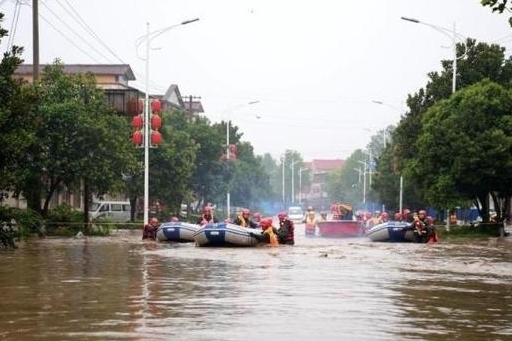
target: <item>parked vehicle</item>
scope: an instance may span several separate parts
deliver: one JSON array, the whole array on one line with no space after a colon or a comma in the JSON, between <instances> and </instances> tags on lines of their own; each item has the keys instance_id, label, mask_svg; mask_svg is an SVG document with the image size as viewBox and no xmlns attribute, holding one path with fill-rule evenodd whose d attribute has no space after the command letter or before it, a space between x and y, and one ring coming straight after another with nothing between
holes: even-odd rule
<instances>
[{"instance_id":1,"label":"parked vehicle","mask_svg":"<svg viewBox=\"0 0 512 341\"><path fill-rule=\"evenodd\" d=\"M94 219L103 218L111 221L120 223L129 222L131 217L131 206L129 201L100 201L92 204L89 211L89 215L90 219Z\"/></svg>"},{"instance_id":2,"label":"parked vehicle","mask_svg":"<svg viewBox=\"0 0 512 341\"><path fill-rule=\"evenodd\" d=\"M304 213L301 207L297 206L290 206L288 210L287 215L289 219L296 223L302 223L304 220Z\"/></svg>"}]
</instances>

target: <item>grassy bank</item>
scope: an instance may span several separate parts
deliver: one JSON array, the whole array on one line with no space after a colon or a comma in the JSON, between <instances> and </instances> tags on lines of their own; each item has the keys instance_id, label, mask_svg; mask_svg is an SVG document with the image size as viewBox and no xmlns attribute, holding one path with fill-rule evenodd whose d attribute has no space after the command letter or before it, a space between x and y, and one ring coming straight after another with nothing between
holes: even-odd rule
<instances>
[{"instance_id":1,"label":"grassy bank","mask_svg":"<svg viewBox=\"0 0 512 341\"><path fill-rule=\"evenodd\" d=\"M436 227L441 238L457 238L462 237L467 238L473 237L477 238L486 237L499 237L503 236L507 237L509 235L504 230L503 224L497 223L484 223L486 224L464 225L459 225L451 226L448 232L445 225L437 225Z\"/></svg>"}]
</instances>

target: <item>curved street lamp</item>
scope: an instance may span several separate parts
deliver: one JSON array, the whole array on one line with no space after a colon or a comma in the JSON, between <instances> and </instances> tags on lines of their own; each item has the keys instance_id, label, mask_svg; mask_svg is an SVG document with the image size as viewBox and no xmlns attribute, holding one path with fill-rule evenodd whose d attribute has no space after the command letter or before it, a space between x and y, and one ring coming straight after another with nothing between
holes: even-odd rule
<instances>
[{"instance_id":1,"label":"curved street lamp","mask_svg":"<svg viewBox=\"0 0 512 341\"><path fill-rule=\"evenodd\" d=\"M143 209L144 219L144 225L148 224L149 218L149 144L150 140L149 133L150 122L149 107L149 54L151 41L155 38L168 31L179 26L184 25L198 21L199 18L184 21L178 24L173 25L151 32L149 29L149 23L147 23L146 34L136 39L136 46L137 52L140 45L144 42L146 43L146 53L145 58L138 57L145 60L146 75L145 80L145 92L144 115L144 120L143 124L144 132L144 204Z\"/></svg>"},{"instance_id":2,"label":"curved street lamp","mask_svg":"<svg viewBox=\"0 0 512 341\"><path fill-rule=\"evenodd\" d=\"M297 161L293 161L290 165L291 171L291 204L293 204L295 203L295 199L294 186L295 188L294 179L294 165L302 161L298 160L295 160Z\"/></svg>"},{"instance_id":3,"label":"curved street lamp","mask_svg":"<svg viewBox=\"0 0 512 341\"><path fill-rule=\"evenodd\" d=\"M466 56L467 52L467 48L465 42L464 36L456 32L455 21L453 25L453 29L450 29L428 23L420 21L416 19L407 17L401 17L402 20L408 21L414 23L422 24L426 26L430 27L446 36L452 40L453 54L453 63L452 86L452 93L456 92L456 82L457 64L457 60ZM456 43L459 41L464 47L464 54L460 56L457 55ZM450 227L449 214L450 212L448 208L446 211L446 230L449 231Z\"/></svg>"},{"instance_id":4,"label":"curved street lamp","mask_svg":"<svg viewBox=\"0 0 512 341\"><path fill-rule=\"evenodd\" d=\"M455 21L453 25L453 29L450 29L428 23L419 20L414 18L404 17L402 15L401 19L410 22L424 25L430 27L448 37L452 42L453 54L453 64L452 87L452 93L456 91L456 84L457 64L457 60L466 56L467 50L464 37L460 34L456 32ZM459 41L464 47L464 54L460 56L457 56L457 52L456 45Z\"/></svg>"}]
</instances>

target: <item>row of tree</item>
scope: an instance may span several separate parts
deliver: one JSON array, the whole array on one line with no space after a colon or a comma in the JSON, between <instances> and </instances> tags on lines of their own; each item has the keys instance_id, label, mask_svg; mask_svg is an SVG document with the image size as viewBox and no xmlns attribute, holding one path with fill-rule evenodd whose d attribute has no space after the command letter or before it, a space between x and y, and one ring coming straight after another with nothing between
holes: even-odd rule
<instances>
[{"instance_id":1,"label":"row of tree","mask_svg":"<svg viewBox=\"0 0 512 341\"><path fill-rule=\"evenodd\" d=\"M505 57L505 49L495 44L478 43L468 38L465 44L457 44L458 56L465 56L457 61L457 91L452 94L453 61L442 61L442 71L429 73L427 85L407 98L407 110L396 127L388 127L373 138L368 148L376 158L376 168L368 198L379 200L391 209L397 210L401 177L404 181L403 200L405 207L414 208L429 206L440 209L476 206L484 220L489 220L490 197L500 219L509 213L512 179L511 167L512 161L512 59ZM358 167L358 160L367 160L367 156L357 150L346 162L347 167L331 177L330 193L352 194L355 174L354 169ZM386 143L378 143L384 133L390 133Z\"/></svg>"},{"instance_id":2,"label":"row of tree","mask_svg":"<svg viewBox=\"0 0 512 341\"><path fill-rule=\"evenodd\" d=\"M143 149L134 147L130 142L131 127L130 118L118 115L105 104L103 91L96 86L94 74L65 75L63 65L59 60L45 68L40 78L31 83L13 77L15 70L22 62L23 48L15 46L3 56L0 66L0 128L4 133L0 135L0 190L3 197L12 196L26 199L28 208L46 217L52 197L63 192L80 194L84 203L84 223L88 220L87 210L92 198L108 193L122 193L131 199L134 211L143 193ZM224 203L227 191L231 192L232 206L257 207L261 201L279 200L279 190L275 194L271 182L277 179L278 164L270 155L256 156L250 143L241 140L243 135L236 126L230 125L230 143L237 147L236 158L225 159L225 142L226 122L212 124L206 117L179 110L161 112L164 123L162 130L163 142L159 147L150 150L149 166L150 174L149 191L150 201L164 203L169 212L179 212L182 202L213 203ZM8 32L0 27L0 41ZM0 23L4 16L0 12Z\"/></svg>"},{"instance_id":3,"label":"row of tree","mask_svg":"<svg viewBox=\"0 0 512 341\"><path fill-rule=\"evenodd\" d=\"M498 213L502 217L508 207L512 177L508 171L512 158L511 110L512 61L505 57L505 48L468 39L464 44L457 44L458 55L465 56L458 60L456 93L452 93L453 61L442 61L442 71L429 73L427 85L407 98L408 109L396 127L386 127L374 137L368 147L370 154L358 149L346 160L344 168L329 175L326 188L330 201L361 202L361 170L370 177L366 201L380 201L391 210L398 209L400 178L404 179L403 202L405 207L414 208L429 206L440 208L477 205L484 219L488 219L490 197ZM13 46L0 63L0 127L4 133L0 138L3 147L0 151L0 189L4 195L23 196L31 209L46 215L51 197L64 190L83 195L84 203L88 203L92 197L115 192L124 193L135 203L143 192L143 151L132 146L129 138L131 130L128 118L119 116L105 105L103 92L97 88L93 75L67 75L59 61L45 69L40 80L30 84L12 77L18 65L22 63L22 48ZM268 155L256 156L250 142L242 141L243 133L230 123L231 143L237 146L237 158L228 160L224 157L226 122L212 124L206 117L174 110L162 113L164 142L159 148L150 150L150 198L166 204L172 212L179 212L181 202L224 203L226 192L230 192L233 206L257 207L263 201L285 204L294 200L283 195L294 191L290 188L290 163L302 161L300 153L288 150L279 162ZM361 159L371 164L368 154L375 158L376 166L361 168ZM309 171L303 178L303 185L307 186L311 180ZM8 34L0 25L0 39ZM300 170L296 167L294 176L298 179Z\"/></svg>"}]
</instances>

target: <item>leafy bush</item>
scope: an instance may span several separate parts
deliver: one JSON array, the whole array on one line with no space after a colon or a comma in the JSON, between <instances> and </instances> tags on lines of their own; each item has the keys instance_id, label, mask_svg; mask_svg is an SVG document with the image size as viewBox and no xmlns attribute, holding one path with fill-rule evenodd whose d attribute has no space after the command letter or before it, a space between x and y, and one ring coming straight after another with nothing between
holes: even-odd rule
<instances>
[{"instance_id":1,"label":"leafy bush","mask_svg":"<svg viewBox=\"0 0 512 341\"><path fill-rule=\"evenodd\" d=\"M473 225L465 226L451 226L449 231L442 231L442 236L453 237L500 237L500 232L503 227L503 223L481 223Z\"/></svg>"}]
</instances>

